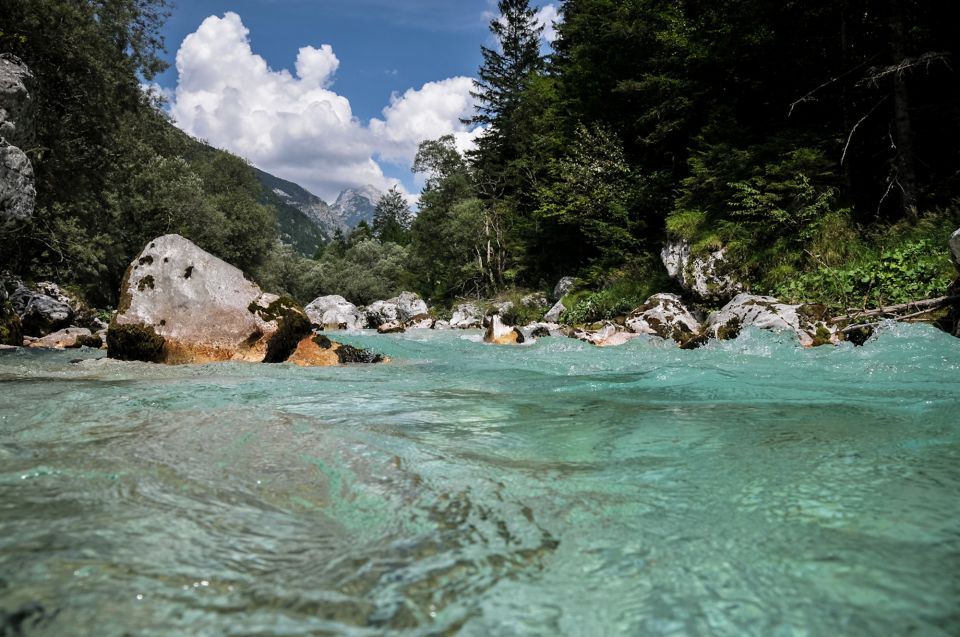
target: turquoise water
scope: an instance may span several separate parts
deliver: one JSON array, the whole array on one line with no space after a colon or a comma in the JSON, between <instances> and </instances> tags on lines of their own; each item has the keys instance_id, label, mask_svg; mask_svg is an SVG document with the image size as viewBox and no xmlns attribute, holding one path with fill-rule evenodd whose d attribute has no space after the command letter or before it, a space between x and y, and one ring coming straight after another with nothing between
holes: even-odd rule
<instances>
[{"instance_id":1,"label":"turquoise water","mask_svg":"<svg viewBox=\"0 0 960 637\"><path fill-rule=\"evenodd\" d=\"M47 614L24 635L637 635L960 635L960 341L922 325L886 329L864 347L801 349L774 335L755 332L690 353L644 340L601 350L571 339L545 339L529 347L487 347L472 333L423 331L396 336L350 335L341 340L383 351L395 360L389 365L320 369L238 364L175 367L97 360L101 352L0 351L0 610L41 603Z\"/></svg>"}]
</instances>

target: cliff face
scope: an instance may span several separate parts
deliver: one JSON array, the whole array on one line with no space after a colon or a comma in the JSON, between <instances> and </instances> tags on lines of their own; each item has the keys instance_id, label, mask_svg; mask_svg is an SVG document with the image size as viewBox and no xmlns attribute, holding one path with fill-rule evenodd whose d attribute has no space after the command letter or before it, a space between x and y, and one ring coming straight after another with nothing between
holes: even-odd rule
<instances>
[{"instance_id":1,"label":"cliff face","mask_svg":"<svg viewBox=\"0 0 960 637\"><path fill-rule=\"evenodd\" d=\"M23 148L28 148L33 139L33 101L31 93L35 83L33 74L17 57L7 54L0 54L0 225L28 219L33 214L36 196L33 167Z\"/></svg>"}]
</instances>

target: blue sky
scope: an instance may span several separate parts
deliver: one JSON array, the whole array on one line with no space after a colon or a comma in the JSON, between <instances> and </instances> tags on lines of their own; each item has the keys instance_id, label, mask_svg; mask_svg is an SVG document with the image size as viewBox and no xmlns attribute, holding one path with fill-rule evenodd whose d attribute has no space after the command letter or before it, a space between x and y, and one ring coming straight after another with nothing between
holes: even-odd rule
<instances>
[{"instance_id":1,"label":"blue sky","mask_svg":"<svg viewBox=\"0 0 960 637\"><path fill-rule=\"evenodd\" d=\"M171 68L155 80L171 100L170 111L181 128L218 146L242 155L263 169L301 184L329 201L341 188L369 183L383 189L398 183L411 195L420 189L409 168L418 140L454 133L461 148L467 148L479 132L458 122L472 112L471 82L481 61L480 45L490 45L489 23L496 7L492 0L179 0L163 31ZM536 4L546 22L556 16L556 2Z\"/></svg>"}]
</instances>

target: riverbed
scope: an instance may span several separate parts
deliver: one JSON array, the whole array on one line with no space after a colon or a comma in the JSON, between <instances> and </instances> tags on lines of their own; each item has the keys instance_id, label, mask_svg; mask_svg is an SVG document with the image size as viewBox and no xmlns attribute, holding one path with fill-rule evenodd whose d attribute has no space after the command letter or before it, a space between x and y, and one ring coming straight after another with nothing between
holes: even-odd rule
<instances>
[{"instance_id":1,"label":"riverbed","mask_svg":"<svg viewBox=\"0 0 960 637\"><path fill-rule=\"evenodd\" d=\"M0 608L9 613L36 603L23 627L24 636L309 635L955 635L960 633L960 341L926 325L885 327L863 347L845 345L804 350L787 337L752 331L692 352L643 338L616 348L597 348L569 338L545 338L530 346L499 347L482 344L478 333L414 331L402 335L350 334L338 339L389 355L390 364L303 369L288 365L222 364L178 367L111 361L95 350L0 352Z\"/></svg>"}]
</instances>

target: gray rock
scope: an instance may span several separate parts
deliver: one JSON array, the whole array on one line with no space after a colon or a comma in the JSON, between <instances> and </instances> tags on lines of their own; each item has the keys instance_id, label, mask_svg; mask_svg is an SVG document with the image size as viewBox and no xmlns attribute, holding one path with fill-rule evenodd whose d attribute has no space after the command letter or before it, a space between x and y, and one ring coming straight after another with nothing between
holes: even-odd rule
<instances>
[{"instance_id":1,"label":"gray rock","mask_svg":"<svg viewBox=\"0 0 960 637\"><path fill-rule=\"evenodd\" d=\"M561 301L557 301L555 305L544 315L544 321L552 323L556 323L560 321L562 314L567 310Z\"/></svg>"},{"instance_id":2,"label":"gray rock","mask_svg":"<svg viewBox=\"0 0 960 637\"><path fill-rule=\"evenodd\" d=\"M955 265L960 269L960 229L957 229L952 235L949 240L949 246L953 256Z\"/></svg>"},{"instance_id":3,"label":"gray rock","mask_svg":"<svg viewBox=\"0 0 960 637\"><path fill-rule=\"evenodd\" d=\"M381 325L388 322L399 322L404 324L416 319L422 319L428 316L429 309L426 303L417 295L411 292L403 292L399 295L391 299L375 301L365 308L367 327L372 328L377 328Z\"/></svg>"},{"instance_id":4,"label":"gray rock","mask_svg":"<svg viewBox=\"0 0 960 637\"><path fill-rule=\"evenodd\" d=\"M383 323L377 327L377 331L381 334L402 333L405 331L405 325L400 321L389 321L384 323Z\"/></svg>"},{"instance_id":5,"label":"gray rock","mask_svg":"<svg viewBox=\"0 0 960 637\"><path fill-rule=\"evenodd\" d=\"M540 338L565 336L562 326L554 322L535 322L522 327L520 329L526 340L534 340Z\"/></svg>"},{"instance_id":6,"label":"gray rock","mask_svg":"<svg viewBox=\"0 0 960 637\"><path fill-rule=\"evenodd\" d=\"M521 298L520 302L525 308L547 309L551 305L546 296L540 292L535 292L527 295Z\"/></svg>"},{"instance_id":7,"label":"gray rock","mask_svg":"<svg viewBox=\"0 0 960 637\"><path fill-rule=\"evenodd\" d=\"M571 336L580 340L590 343L599 347L618 346L622 345L631 340L641 335L625 331L622 327L613 323L607 323L599 329L595 330L578 330L573 332Z\"/></svg>"},{"instance_id":8,"label":"gray rock","mask_svg":"<svg viewBox=\"0 0 960 637\"><path fill-rule=\"evenodd\" d=\"M84 342L83 338L90 339L93 335L89 329L72 326L47 335L41 338L31 339L28 346L32 348L42 348L63 349L80 347Z\"/></svg>"},{"instance_id":9,"label":"gray rock","mask_svg":"<svg viewBox=\"0 0 960 637\"><path fill-rule=\"evenodd\" d=\"M3 52L0 56L0 136L13 146L27 147L33 140L34 102L31 93L35 86L35 78L27 66L17 57Z\"/></svg>"},{"instance_id":10,"label":"gray rock","mask_svg":"<svg viewBox=\"0 0 960 637\"><path fill-rule=\"evenodd\" d=\"M697 335L701 330L701 324L676 295L661 293L652 296L630 314L625 323L628 330L632 333L654 335L680 343L684 342Z\"/></svg>"},{"instance_id":11,"label":"gray rock","mask_svg":"<svg viewBox=\"0 0 960 637\"><path fill-rule=\"evenodd\" d=\"M33 102L30 92L34 84L34 77L27 67L16 57L8 54L0 54L0 222L4 225L27 219L32 216L35 206L36 193L33 166L21 147L28 147L33 138Z\"/></svg>"},{"instance_id":12,"label":"gray rock","mask_svg":"<svg viewBox=\"0 0 960 637\"><path fill-rule=\"evenodd\" d=\"M33 169L30 161L22 150L0 139L0 219L3 223L22 221L31 217L35 207L36 194Z\"/></svg>"},{"instance_id":13,"label":"gray rock","mask_svg":"<svg viewBox=\"0 0 960 637\"><path fill-rule=\"evenodd\" d=\"M18 281L14 290L10 297L13 308L20 318L21 328L25 336L40 337L70 326L75 316L75 312L64 295L58 294L56 299L38 290L32 290L22 283Z\"/></svg>"},{"instance_id":14,"label":"gray rock","mask_svg":"<svg viewBox=\"0 0 960 637\"><path fill-rule=\"evenodd\" d=\"M795 334L801 344L805 347L840 342L837 327L827 322L825 309L821 306L807 305L792 305L780 303L775 297L740 294L721 309L708 317L705 332L709 336L722 339L735 338L743 328L750 327L777 332L787 332Z\"/></svg>"},{"instance_id":15,"label":"gray rock","mask_svg":"<svg viewBox=\"0 0 960 637\"><path fill-rule=\"evenodd\" d=\"M264 292L237 268L208 253L180 235L165 235L150 242L130 265L124 277L118 310L107 333L108 355L113 358L170 363L200 363L231 360L257 362L281 362L300 352L298 343L308 340L310 322L303 310L291 302ZM335 364L336 357L331 351L328 357Z\"/></svg>"},{"instance_id":16,"label":"gray rock","mask_svg":"<svg viewBox=\"0 0 960 637\"><path fill-rule=\"evenodd\" d=\"M388 300L397 306L400 318L405 322L425 317L429 313L429 309L425 301L415 293L409 292L402 292L398 297Z\"/></svg>"},{"instance_id":17,"label":"gray rock","mask_svg":"<svg viewBox=\"0 0 960 637\"><path fill-rule=\"evenodd\" d=\"M515 308L513 301L503 301L492 304L493 313L503 315L509 312Z\"/></svg>"},{"instance_id":18,"label":"gray rock","mask_svg":"<svg viewBox=\"0 0 960 637\"><path fill-rule=\"evenodd\" d=\"M452 315L450 326L456 329L477 329L481 327L483 319L483 313L477 305L472 303L464 303L456 306Z\"/></svg>"},{"instance_id":19,"label":"gray rock","mask_svg":"<svg viewBox=\"0 0 960 637\"><path fill-rule=\"evenodd\" d=\"M434 320L428 316L424 318L414 319L408 322L405 326L407 330L413 330L434 329Z\"/></svg>"},{"instance_id":20,"label":"gray rock","mask_svg":"<svg viewBox=\"0 0 960 637\"><path fill-rule=\"evenodd\" d=\"M554 301L558 301L566 295L572 288L576 281L574 277L567 276L560 279L554 288L552 298Z\"/></svg>"},{"instance_id":21,"label":"gray rock","mask_svg":"<svg viewBox=\"0 0 960 637\"><path fill-rule=\"evenodd\" d=\"M356 306L339 295L329 295L316 298L303 309L313 323L321 326L326 330L334 330L339 329L352 330L361 329L366 326L365 316L361 314Z\"/></svg>"},{"instance_id":22,"label":"gray rock","mask_svg":"<svg viewBox=\"0 0 960 637\"><path fill-rule=\"evenodd\" d=\"M447 330L452 329L449 321L443 320L436 320L433 324L432 329L437 330Z\"/></svg>"},{"instance_id":23,"label":"gray rock","mask_svg":"<svg viewBox=\"0 0 960 637\"><path fill-rule=\"evenodd\" d=\"M683 289L705 300L728 300L743 290L743 286L725 271L725 249L722 248L706 255L693 256L689 243L682 241L667 242L661 252L661 259L669 275L680 283Z\"/></svg>"}]
</instances>

